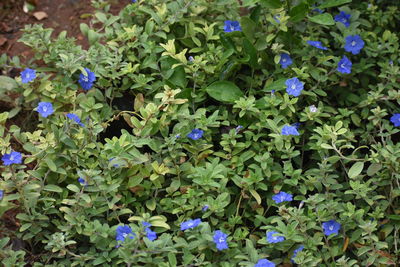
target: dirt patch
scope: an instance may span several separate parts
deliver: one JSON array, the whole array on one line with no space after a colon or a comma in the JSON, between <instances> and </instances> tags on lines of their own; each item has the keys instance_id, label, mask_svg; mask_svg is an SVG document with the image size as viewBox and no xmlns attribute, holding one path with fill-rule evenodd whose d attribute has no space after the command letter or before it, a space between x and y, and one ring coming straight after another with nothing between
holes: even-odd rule
<instances>
[{"instance_id":1,"label":"dirt patch","mask_svg":"<svg viewBox=\"0 0 400 267\"><path fill-rule=\"evenodd\" d=\"M21 61L25 62L32 57L32 51L26 46L18 41L22 34L21 30L28 24L42 24L47 28L54 28L53 36L57 35L64 30L68 32L68 36L77 39L77 43L87 49L89 45L86 38L82 34L79 27L80 23L89 23L90 18L94 10L90 0L32 0L26 1L35 5L35 10L27 13L23 12L24 0L2 0L0 4L0 54L6 53L9 56L20 56ZM111 4L111 13L116 14L125 6L131 2L130 0L121 0L117 1L109 1ZM48 16L39 21L34 14L36 12L42 12Z\"/></svg>"}]
</instances>

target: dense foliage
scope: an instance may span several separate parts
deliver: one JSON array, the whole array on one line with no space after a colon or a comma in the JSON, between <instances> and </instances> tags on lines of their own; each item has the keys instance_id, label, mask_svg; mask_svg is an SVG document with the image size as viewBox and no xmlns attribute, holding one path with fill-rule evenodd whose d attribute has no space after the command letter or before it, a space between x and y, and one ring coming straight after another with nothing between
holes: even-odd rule
<instances>
[{"instance_id":1,"label":"dense foliage","mask_svg":"<svg viewBox=\"0 0 400 267\"><path fill-rule=\"evenodd\" d=\"M319 0L161 0L133 1L116 16L109 13L109 4L102 0L92 0L96 11L90 25L82 24L81 29L90 42L90 48L84 51L65 31L56 36L40 25L27 26L20 41L33 49L35 57L28 66L20 66L19 58L0 57L0 63L5 73L15 67L22 70L17 78L0 76L0 100L11 108L0 114L0 153L2 157L0 185L0 259L5 266L186 266L322 266L390 266L400 262L400 130L400 62L399 49L400 7L398 1Z\"/></svg>"}]
</instances>

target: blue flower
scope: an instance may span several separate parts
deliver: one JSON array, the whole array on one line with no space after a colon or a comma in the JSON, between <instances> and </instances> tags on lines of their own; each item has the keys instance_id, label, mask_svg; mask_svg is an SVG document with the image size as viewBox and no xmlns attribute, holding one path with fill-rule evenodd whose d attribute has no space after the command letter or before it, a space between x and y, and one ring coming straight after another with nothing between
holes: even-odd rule
<instances>
[{"instance_id":1,"label":"blue flower","mask_svg":"<svg viewBox=\"0 0 400 267\"><path fill-rule=\"evenodd\" d=\"M21 77L22 83L27 83L35 79L36 77L36 71L32 69L28 68L25 69L25 70L21 72Z\"/></svg>"},{"instance_id":2,"label":"blue flower","mask_svg":"<svg viewBox=\"0 0 400 267\"><path fill-rule=\"evenodd\" d=\"M203 212L207 211L209 208L209 206L208 205L204 205L202 209Z\"/></svg>"},{"instance_id":3,"label":"blue flower","mask_svg":"<svg viewBox=\"0 0 400 267\"><path fill-rule=\"evenodd\" d=\"M391 122L393 123L395 127L399 127L400 125L400 113L395 113L395 115L394 113L390 119Z\"/></svg>"},{"instance_id":4,"label":"blue flower","mask_svg":"<svg viewBox=\"0 0 400 267\"><path fill-rule=\"evenodd\" d=\"M88 90L92 88L93 84L93 83L96 79L96 77L94 73L87 68L84 68L87 73L87 75L84 75L84 73L81 73L78 81L81 86L84 90Z\"/></svg>"},{"instance_id":5,"label":"blue flower","mask_svg":"<svg viewBox=\"0 0 400 267\"><path fill-rule=\"evenodd\" d=\"M150 241L152 241L156 239L157 237L157 233L153 231L149 228L145 228L146 236Z\"/></svg>"},{"instance_id":6,"label":"blue flower","mask_svg":"<svg viewBox=\"0 0 400 267\"><path fill-rule=\"evenodd\" d=\"M220 250L228 249L228 244L226 238L227 240L228 235L219 230L217 230L214 235L213 238L213 240L216 245L217 250L222 251Z\"/></svg>"},{"instance_id":7,"label":"blue flower","mask_svg":"<svg viewBox=\"0 0 400 267\"><path fill-rule=\"evenodd\" d=\"M151 223L144 221L143 220L142 225L146 227L151 227L152 226Z\"/></svg>"},{"instance_id":8,"label":"blue flower","mask_svg":"<svg viewBox=\"0 0 400 267\"><path fill-rule=\"evenodd\" d=\"M315 8L311 11L316 12L322 14L324 11L318 8Z\"/></svg>"},{"instance_id":9,"label":"blue flower","mask_svg":"<svg viewBox=\"0 0 400 267\"><path fill-rule=\"evenodd\" d=\"M133 0L130 2L135 3L137 2L137 0Z\"/></svg>"},{"instance_id":10,"label":"blue flower","mask_svg":"<svg viewBox=\"0 0 400 267\"><path fill-rule=\"evenodd\" d=\"M201 138L202 138L204 131L199 129L193 129L188 135L187 133L187 137L193 140L197 140Z\"/></svg>"},{"instance_id":11,"label":"blue flower","mask_svg":"<svg viewBox=\"0 0 400 267\"><path fill-rule=\"evenodd\" d=\"M54 112L52 104L49 102L39 102L37 109L37 113L38 111L40 115L45 118L52 114Z\"/></svg>"},{"instance_id":12,"label":"blue flower","mask_svg":"<svg viewBox=\"0 0 400 267\"><path fill-rule=\"evenodd\" d=\"M199 219L189 220L181 223L180 230L184 231L188 229L191 229L196 227L201 223L201 219L197 218Z\"/></svg>"},{"instance_id":13,"label":"blue flower","mask_svg":"<svg viewBox=\"0 0 400 267\"><path fill-rule=\"evenodd\" d=\"M281 64L282 68L284 68L284 69L291 65L293 62L289 55L290 54L285 53L281 53L280 55L280 59L279 64Z\"/></svg>"},{"instance_id":14,"label":"blue flower","mask_svg":"<svg viewBox=\"0 0 400 267\"><path fill-rule=\"evenodd\" d=\"M293 251L293 255L291 259L292 264L293 263L296 263L295 260L296 255L297 257L298 252L302 251L304 248L304 246L302 245L300 246L296 249Z\"/></svg>"},{"instance_id":15,"label":"blue flower","mask_svg":"<svg viewBox=\"0 0 400 267\"><path fill-rule=\"evenodd\" d=\"M190 62L193 62L194 60L193 56L189 56L188 59Z\"/></svg>"},{"instance_id":16,"label":"blue flower","mask_svg":"<svg viewBox=\"0 0 400 267\"><path fill-rule=\"evenodd\" d=\"M286 87L287 85L286 92L290 95L297 97L300 95L304 87L304 83L303 83L296 77L289 79L285 81Z\"/></svg>"},{"instance_id":17,"label":"blue flower","mask_svg":"<svg viewBox=\"0 0 400 267\"><path fill-rule=\"evenodd\" d=\"M235 129L235 132L236 134L240 132L241 129L243 129L243 126L242 125L238 125Z\"/></svg>"},{"instance_id":18,"label":"blue flower","mask_svg":"<svg viewBox=\"0 0 400 267\"><path fill-rule=\"evenodd\" d=\"M225 23L224 27L224 31L227 32L240 31L242 30L239 22L237 21L226 20Z\"/></svg>"},{"instance_id":19,"label":"blue flower","mask_svg":"<svg viewBox=\"0 0 400 267\"><path fill-rule=\"evenodd\" d=\"M2 158L3 164L4 165L6 166L14 164L21 164L22 162L22 154L18 152L12 151L11 153L5 154L4 154Z\"/></svg>"},{"instance_id":20,"label":"blue flower","mask_svg":"<svg viewBox=\"0 0 400 267\"><path fill-rule=\"evenodd\" d=\"M78 180L79 183L84 186L87 186L87 184L86 180L81 177L79 177Z\"/></svg>"},{"instance_id":21,"label":"blue flower","mask_svg":"<svg viewBox=\"0 0 400 267\"><path fill-rule=\"evenodd\" d=\"M281 242L285 240L285 237L281 235L279 235L281 234L275 231L269 231L268 233L267 231L266 238L269 243L277 243Z\"/></svg>"},{"instance_id":22,"label":"blue flower","mask_svg":"<svg viewBox=\"0 0 400 267\"><path fill-rule=\"evenodd\" d=\"M116 229L116 241L124 242L127 237L131 238L129 239L134 239L135 235L132 231L131 227L128 225L124 225L122 226L118 226Z\"/></svg>"},{"instance_id":23,"label":"blue flower","mask_svg":"<svg viewBox=\"0 0 400 267\"><path fill-rule=\"evenodd\" d=\"M4 191L2 190L0 190L0 201L3 199L4 195Z\"/></svg>"},{"instance_id":24,"label":"blue flower","mask_svg":"<svg viewBox=\"0 0 400 267\"><path fill-rule=\"evenodd\" d=\"M352 63L346 56L342 56L344 57L338 62L337 72L338 71L341 73L350 74L351 72L352 67Z\"/></svg>"},{"instance_id":25,"label":"blue flower","mask_svg":"<svg viewBox=\"0 0 400 267\"><path fill-rule=\"evenodd\" d=\"M325 235L328 236L332 234L333 234L337 235L342 225L334 220L330 220L330 221L322 223L322 225L324 232Z\"/></svg>"},{"instance_id":26,"label":"blue flower","mask_svg":"<svg viewBox=\"0 0 400 267\"><path fill-rule=\"evenodd\" d=\"M351 14L348 14L342 11L337 15L336 15L334 19L335 19L336 22L340 22L344 24L346 28L350 26L350 22Z\"/></svg>"},{"instance_id":27,"label":"blue flower","mask_svg":"<svg viewBox=\"0 0 400 267\"><path fill-rule=\"evenodd\" d=\"M301 123L297 122L291 125L296 128L298 131L299 127L300 129Z\"/></svg>"},{"instance_id":28,"label":"blue flower","mask_svg":"<svg viewBox=\"0 0 400 267\"><path fill-rule=\"evenodd\" d=\"M256 267L274 267L276 266L275 263L272 262L266 259L261 259L253 266Z\"/></svg>"},{"instance_id":29,"label":"blue flower","mask_svg":"<svg viewBox=\"0 0 400 267\"><path fill-rule=\"evenodd\" d=\"M344 47L345 51L350 52L355 55L359 53L364 46L365 44L364 42L359 35L350 35L345 38L345 40L346 42Z\"/></svg>"},{"instance_id":30,"label":"blue flower","mask_svg":"<svg viewBox=\"0 0 400 267\"><path fill-rule=\"evenodd\" d=\"M277 204L287 201L289 202L293 200L293 195L282 191L277 194L275 194L272 198L275 202Z\"/></svg>"},{"instance_id":31,"label":"blue flower","mask_svg":"<svg viewBox=\"0 0 400 267\"><path fill-rule=\"evenodd\" d=\"M297 129L293 126L286 125L282 127L281 134L283 135L300 135Z\"/></svg>"},{"instance_id":32,"label":"blue flower","mask_svg":"<svg viewBox=\"0 0 400 267\"><path fill-rule=\"evenodd\" d=\"M79 117L75 114L71 113L67 113L69 114L66 114L67 118L68 118L72 120L78 124L79 125L83 127L84 127L84 125L81 121Z\"/></svg>"},{"instance_id":33,"label":"blue flower","mask_svg":"<svg viewBox=\"0 0 400 267\"><path fill-rule=\"evenodd\" d=\"M274 22L280 23L280 14L276 14L278 15L273 16L273 19L276 21Z\"/></svg>"},{"instance_id":34,"label":"blue flower","mask_svg":"<svg viewBox=\"0 0 400 267\"><path fill-rule=\"evenodd\" d=\"M327 50L328 48L323 46L321 42L319 41L314 41L308 40L307 43L312 46L322 50Z\"/></svg>"}]
</instances>

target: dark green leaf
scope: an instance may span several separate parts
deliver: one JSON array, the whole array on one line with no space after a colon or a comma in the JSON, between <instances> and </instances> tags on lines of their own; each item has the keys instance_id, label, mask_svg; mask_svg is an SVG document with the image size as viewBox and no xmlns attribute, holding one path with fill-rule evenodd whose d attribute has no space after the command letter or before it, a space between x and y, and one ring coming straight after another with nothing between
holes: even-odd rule
<instances>
[{"instance_id":1,"label":"dark green leaf","mask_svg":"<svg viewBox=\"0 0 400 267\"><path fill-rule=\"evenodd\" d=\"M274 9L280 8L282 5L281 1L279 0L260 0L261 5L264 7Z\"/></svg>"},{"instance_id":2,"label":"dark green leaf","mask_svg":"<svg viewBox=\"0 0 400 267\"><path fill-rule=\"evenodd\" d=\"M290 19L290 21L295 22L301 21L302 19L306 17L306 16L309 11L309 7L306 3L302 3L292 8L289 13Z\"/></svg>"},{"instance_id":3,"label":"dark green leaf","mask_svg":"<svg viewBox=\"0 0 400 267\"><path fill-rule=\"evenodd\" d=\"M333 7L341 5L348 3L350 3L353 1L351 0L325 0L324 3L317 7L320 9L326 8Z\"/></svg>"}]
</instances>

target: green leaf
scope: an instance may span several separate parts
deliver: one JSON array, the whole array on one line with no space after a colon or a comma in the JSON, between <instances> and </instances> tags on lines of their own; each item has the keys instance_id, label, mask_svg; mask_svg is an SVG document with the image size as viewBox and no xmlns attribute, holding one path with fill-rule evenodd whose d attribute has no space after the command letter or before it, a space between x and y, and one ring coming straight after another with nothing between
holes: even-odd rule
<instances>
[{"instance_id":1,"label":"green leaf","mask_svg":"<svg viewBox=\"0 0 400 267\"><path fill-rule=\"evenodd\" d=\"M309 7L307 4L303 3L300 4L292 8L289 13L290 18L289 20L293 22L297 22L301 20L306 17L306 16L309 11Z\"/></svg>"},{"instance_id":2,"label":"green leaf","mask_svg":"<svg viewBox=\"0 0 400 267\"><path fill-rule=\"evenodd\" d=\"M243 97L243 93L233 82L227 81L218 81L213 83L206 88L206 92L213 98L219 101L232 103L237 100L241 97Z\"/></svg>"},{"instance_id":3,"label":"green leaf","mask_svg":"<svg viewBox=\"0 0 400 267\"><path fill-rule=\"evenodd\" d=\"M55 172L57 171L57 167L53 161L49 158L47 158L43 161L45 161L47 165L50 169L51 171Z\"/></svg>"},{"instance_id":4,"label":"green leaf","mask_svg":"<svg viewBox=\"0 0 400 267\"><path fill-rule=\"evenodd\" d=\"M249 64L252 68L256 68L255 69L259 67L258 63L257 52L257 51L252 44L248 39L243 39L243 45L245 53L250 56L249 60Z\"/></svg>"},{"instance_id":5,"label":"green leaf","mask_svg":"<svg viewBox=\"0 0 400 267\"><path fill-rule=\"evenodd\" d=\"M333 7L341 5L348 3L350 3L353 1L351 0L325 0L324 3L317 7L317 8L321 9L326 8Z\"/></svg>"},{"instance_id":6,"label":"green leaf","mask_svg":"<svg viewBox=\"0 0 400 267\"><path fill-rule=\"evenodd\" d=\"M323 13L325 14L321 14L311 17L309 17L309 20L315 23L323 25L334 25L335 23L335 22L331 14L327 13Z\"/></svg>"},{"instance_id":7,"label":"green leaf","mask_svg":"<svg viewBox=\"0 0 400 267\"><path fill-rule=\"evenodd\" d=\"M261 203L261 198L257 191L253 189L250 189L249 191L254 198L255 198L258 205L262 204Z\"/></svg>"},{"instance_id":8,"label":"green leaf","mask_svg":"<svg viewBox=\"0 0 400 267\"><path fill-rule=\"evenodd\" d=\"M364 167L364 162L357 162L349 169L348 174L349 178L354 178L359 175L362 171Z\"/></svg>"},{"instance_id":9,"label":"green leaf","mask_svg":"<svg viewBox=\"0 0 400 267\"><path fill-rule=\"evenodd\" d=\"M382 165L377 163L374 163L370 165L367 170L367 174L368 176L372 176L378 172L382 167Z\"/></svg>"},{"instance_id":10,"label":"green leaf","mask_svg":"<svg viewBox=\"0 0 400 267\"><path fill-rule=\"evenodd\" d=\"M62 188L56 185L50 184L51 185L46 185L44 188L45 191L49 191L53 192L62 193Z\"/></svg>"},{"instance_id":11,"label":"green leaf","mask_svg":"<svg viewBox=\"0 0 400 267\"><path fill-rule=\"evenodd\" d=\"M67 184L67 189L68 189L76 193L78 193L80 190L77 186L73 184L69 184L68 186Z\"/></svg>"},{"instance_id":12,"label":"green leaf","mask_svg":"<svg viewBox=\"0 0 400 267\"><path fill-rule=\"evenodd\" d=\"M254 41L254 36L256 25L256 24L253 20L248 17L242 17L240 21L240 23L242 30L244 34L250 41Z\"/></svg>"},{"instance_id":13,"label":"green leaf","mask_svg":"<svg viewBox=\"0 0 400 267\"><path fill-rule=\"evenodd\" d=\"M19 86L18 85L15 80L9 77L5 76L0 76L0 93L2 93L2 91L9 91L14 89Z\"/></svg>"},{"instance_id":14,"label":"green leaf","mask_svg":"<svg viewBox=\"0 0 400 267\"><path fill-rule=\"evenodd\" d=\"M261 0L259 1L262 6L267 8L276 9L280 8L282 4L280 0Z\"/></svg>"}]
</instances>

